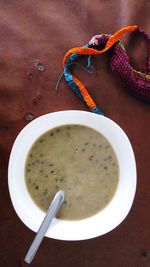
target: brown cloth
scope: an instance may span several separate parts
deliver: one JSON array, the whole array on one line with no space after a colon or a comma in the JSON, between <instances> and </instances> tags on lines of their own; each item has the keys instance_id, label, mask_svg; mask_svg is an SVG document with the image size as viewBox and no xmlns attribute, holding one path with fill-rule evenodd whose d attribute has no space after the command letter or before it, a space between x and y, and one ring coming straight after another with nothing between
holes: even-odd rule
<instances>
[{"instance_id":1,"label":"brown cloth","mask_svg":"<svg viewBox=\"0 0 150 267\"><path fill-rule=\"evenodd\" d=\"M57 93L55 89L57 81L62 71L62 62L64 54L72 47L81 46L87 43L93 35L104 33L112 34L123 26L136 24L150 34L150 1L144 0L113 0L109 1L99 0L51 0L22 1L12 0L0 0L0 7L0 267L18 267L25 266L24 257L35 234L22 223L16 214L11 203L8 190L7 175L8 161L12 145L19 131L31 120L43 114L55 111L73 109L87 110L87 108L74 94L63 79ZM104 236L85 241L67 242L45 238L36 256L30 266L35 267L100 267L128 267L150 267L150 182L149 178L150 150L150 106L129 94L120 80L111 72L107 55L94 57L94 66L95 70L93 74L88 73L80 67L76 67L76 74L85 84L93 98L107 116L119 124L127 134L132 144L136 156L138 182L135 200L131 211L123 223L114 230ZM127 35L123 38L125 46L129 54L131 64L137 69L146 67L146 47L141 37L133 33Z\"/></svg>"}]
</instances>

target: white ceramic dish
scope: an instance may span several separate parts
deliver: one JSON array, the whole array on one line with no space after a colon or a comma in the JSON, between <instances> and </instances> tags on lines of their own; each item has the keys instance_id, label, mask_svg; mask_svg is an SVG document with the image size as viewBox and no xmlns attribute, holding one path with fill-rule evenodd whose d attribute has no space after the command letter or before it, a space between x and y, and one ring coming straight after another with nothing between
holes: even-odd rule
<instances>
[{"instance_id":1,"label":"white ceramic dish","mask_svg":"<svg viewBox=\"0 0 150 267\"><path fill-rule=\"evenodd\" d=\"M29 194L26 187L24 175L24 170L26 158L31 146L39 136L50 129L62 125L71 124L75 124L88 126L102 133L109 141L112 145L116 153L119 163L120 173L118 186L115 194L111 202L107 206L107 207L95 215L84 220L72 221L54 219L52 223L51 228L47 231L46 236L56 239L65 240L80 240L93 238L104 234L110 231L116 227L125 219L131 208L134 199L136 188L136 165L133 150L128 138L124 132L116 123L104 116L94 114L89 112L79 111L63 111L59 112L56 112L44 115L34 120L23 129L17 137L12 149L9 162L8 175L8 181L10 196L15 210L18 215L24 224L36 233L45 215L45 213L37 207L34 203Z\"/></svg>"}]
</instances>

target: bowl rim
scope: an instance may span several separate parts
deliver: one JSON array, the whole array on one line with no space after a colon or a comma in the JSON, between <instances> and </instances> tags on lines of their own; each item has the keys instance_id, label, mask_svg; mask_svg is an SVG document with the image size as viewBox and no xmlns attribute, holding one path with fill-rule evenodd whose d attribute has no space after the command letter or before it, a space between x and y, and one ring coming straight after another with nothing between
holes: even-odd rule
<instances>
[{"instance_id":1,"label":"bowl rim","mask_svg":"<svg viewBox=\"0 0 150 267\"><path fill-rule=\"evenodd\" d=\"M81 220L68 221L54 218L52 223L45 236L60 240L83 240L97 237L109 232L118 226L127 216L131 208L135 196L137 180L135 156L130 142L127 136L121 127L112 120L104 116L85 111L75 110L66 110L64 111L59 111L46 114L35 119L24 127L17 136L12 148L10 155L8 167L8 185L10 197L14 208L21 221L29 228L36 233L45 215L45 213L34 203L25 187L25 183L22 170L17 166L24 166L27 153L35 140L41 136L45 132L58 126L69 124L75 124L87 126L97 130L104 135L112 145L116 153L118 160L120 171L120 177L118 186L114 197L104 209L95 215L85 219ZM118 143L122 140L123 150ZM110 130L112 135L114 137L110 137ZM129 156L125 156L127 152ZM22 196L25 198L23 202ZM21 179L19 182L19 176Z\"/></svg>"}]
</instances>

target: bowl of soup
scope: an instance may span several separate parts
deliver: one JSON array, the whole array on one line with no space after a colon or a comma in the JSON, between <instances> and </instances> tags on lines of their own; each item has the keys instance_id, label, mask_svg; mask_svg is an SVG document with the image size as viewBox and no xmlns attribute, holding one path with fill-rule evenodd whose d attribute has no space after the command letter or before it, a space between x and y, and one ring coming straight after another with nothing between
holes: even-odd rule
<instances>
[{"instance_id":1,"label":"bowl of soup","mask_svg":"<svg viewBox=\"0 0 150 267\"><path fill-rule=\"evenodd\" d=\"M20 132L15 141L10 155L8 171L8 182L10 195L12 203L17 214L24 224L36 233L55 194L60 190L64 190L65 194L65 199L56 217L45 235L48 237L61 240L81 240L93 238L107 233L115 228L125 219L131 208L134 199L136 188L136 166L134 153L130 142L124 131L113 121L107 117L83 111L70 110L57 112L44 115L32 121Z\"/></svg>"}]
</instances>

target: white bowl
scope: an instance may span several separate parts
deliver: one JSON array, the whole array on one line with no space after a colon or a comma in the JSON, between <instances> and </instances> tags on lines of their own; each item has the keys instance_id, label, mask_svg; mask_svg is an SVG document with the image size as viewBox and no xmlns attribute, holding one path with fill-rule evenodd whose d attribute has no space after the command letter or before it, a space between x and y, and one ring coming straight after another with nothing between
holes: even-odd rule
<instances>
[{"instance_id":1,"label":"white bowl","mask_svg":"<svg viewBox=\"0 0 150 267\"><path fill-rule=\"evenodd\" d=\"M115 150L118 160L120 172L118 186L114 196L109 204L101 211L95 215L86 219L72 221L66 220L54 219L50 228L45 235L54 239L67 240L81 240L93 238L104 234L110 231L119 225L125 218L129 212L132 205L136 189L136 165L133 150L128 138L124 132L115 122L104 116L82 111L61 111L44 115L34 120L25 127L18 135L13 146L10 157L8 171L8 180L10 196L15 210L18 215L24 224L36 233L38 229L45 215L45 214L33 201L30 196L26 187L24 173L25 164L28 152L35 140L45 132L55 127L70 124L75 124L88 126L102 133L109 141Z\"/></svg>"}]
</instances>

